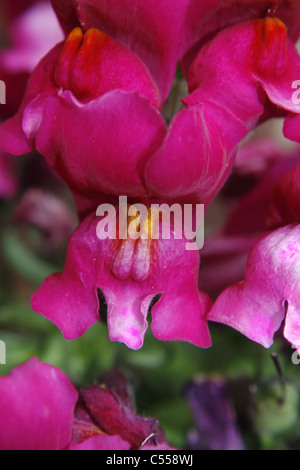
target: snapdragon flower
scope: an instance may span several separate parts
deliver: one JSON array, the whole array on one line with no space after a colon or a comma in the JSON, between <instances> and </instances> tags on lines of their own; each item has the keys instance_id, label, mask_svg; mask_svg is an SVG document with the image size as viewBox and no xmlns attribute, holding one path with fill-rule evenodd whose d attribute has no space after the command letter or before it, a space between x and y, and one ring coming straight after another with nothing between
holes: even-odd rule
<instances>
[{"instance_id":1,"label":"snapdragon flower","mask_svg":"<svg viewBox=\"0 0 300 470\"><path fill-rule=\"evenodd\" d=\"M186 251L187 239L176 224L172 224L169 238L162 238L162 222L157 214L149 208L147 219L143 220L139 215L128 217L128 237L120 238L119 234L108 233L102 240L98 238L98 225L102 219L91 214L82 221L70 239L64 270L62 274L55 274L46 279L32 298L32 309L58 326L67 340L74 339L84 334L100 317L99 289L104 296L107 306L107 321L110 340L125 343L129 348L137 350L142 347L148 324L148 315L150 307L152 317L151 328L155 337L163 341L186 341L205 348L212 345L205 317L211 305L210 300L206 294L198 291L198 275L200 259L198 251ZM120 223L119 219L112 224L112 233ZM154 235L154 226L158 226L158 236ZM152 305L159 295L159 301Z\"/></svg>"}]
</instances>

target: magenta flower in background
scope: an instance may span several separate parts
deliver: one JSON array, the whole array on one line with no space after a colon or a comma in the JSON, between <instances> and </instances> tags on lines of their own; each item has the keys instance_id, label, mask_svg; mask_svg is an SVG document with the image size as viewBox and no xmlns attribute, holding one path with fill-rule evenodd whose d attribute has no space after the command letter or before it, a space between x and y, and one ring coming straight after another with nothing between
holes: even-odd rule
<instances>
[{"instance_id":1,"label":"magenta flower in background","mask_svg":"<svg viewBox=\"0 0 300 470\"><path fill-rule=\"evenodd\" d=\"M10 2L5 0L3 6L5 13L5 17L8 21L7 27L8 33L9 47L0 47L0 78L5 82L6 88L6 104L0 107L1 120L9 117L17 112L23 97L29 75L38 62L49 49L63 38L63 34L49 1L34 1ZM15 171L16 166L15 161L12 157L1 152L0 159L0 198L12 197L15 193L18 187L17 178Z\"/></svg>"},{"instance_id":2,"label":"magenta flower in background","mask_svg":"<svg viewBox=\"0 0 300 470\"><path fill-rule=\"evenodd\" d=\"M211 345L210 335L204 318L211 304L206 294L199 292L197 284L200 258L198 251L186 251L187 238L176 239L176 227L172 227L171 239L162 239L161 230L158 239L151 239L151 235L147 231L148 239L134 239L130 236L126 240L116 239L98 240L97 235L97 227L101 219L91 214L79 226L71 238L63 273L53 275L46 279L38 291L32 296L32 309L47 318L57 325L67 339L74 339L84 334L99 318L99 302L97 291L100 289L107 303L107 321L110 340L125 343L129 348L138 349L142 347L146 330L148 326L147 317L152 301L160 295L160 299L151 307L152 319L151 327L155 337L163 341L186 341L205 348ZM149 230L149 225L154 225L154 219L150 217L138 230ZM140 223L137 217L137 227Z\"/></svg>"},{"instance_id":3,"label":"magenta flower in background","mask_svg":"<svg viewBox=\"0 0 300 470\"><path fill-rule=\"evenodd\" d=\"M37 246L44 252L56 254L59 249L63 248L75 227L77 221L75 216L65 202L56 195L48 191L37 188L29 188L23 195L15 211L14 220L16 225L22 234L22 238L25 238L29 246L31 245L35 248L29 236L26 237L26 229L32 227L38 230L41 235L40 246Z\"/></svg>"},{"instance_id":4,"label":"magenta flower in background","mask_svg":"<svg viewBox=\"0 0 300 470\"><path fill-rule=\"evenodd\" d=\"M30 73L41 59L52 47L63 39L63 33L49 1L35 1L32 6L24 11L9 24L9 37L11 46L7 49L3 48L0 51L0 63L4 70L13 74L23 72Z\"/></svg>"},{"instance_id":5,"label":"magenta flower in background","mask_svg":"<svg viewBox=\"0 0 300 470\"><path fill-rule=\"evenodd\" d=\"M0 111L3 118L7 118L16 113L22 101L29 75L42 57L57 43L63 39L63 32L54 13L49 1L36 1L10 2L5 0L4 5L5 17L7 21L8 39L9 43L7 47L0 47L0 73L1 79L6 83L7 93L6 105L1 107Z\"/></svg>"},{"instance_id":6,"label":"magenta flower in background","mask_svg":"<svg viewBox=\"0 0 300 470\"><path fill-rule=\"evenodd\" d=\"M56 368L33 358L27 362L17 367L6 377L0 377L0 392L1 396L0 409L1 418L0 445L0 450L143 450L152 449L163 450L172 449L165 441L164 435L156 419L139 416L134 413L132 401L127 389L128 385L121 374L113 372L97 384L78 392L63 372Z\"/></svg>"}]
</instances>

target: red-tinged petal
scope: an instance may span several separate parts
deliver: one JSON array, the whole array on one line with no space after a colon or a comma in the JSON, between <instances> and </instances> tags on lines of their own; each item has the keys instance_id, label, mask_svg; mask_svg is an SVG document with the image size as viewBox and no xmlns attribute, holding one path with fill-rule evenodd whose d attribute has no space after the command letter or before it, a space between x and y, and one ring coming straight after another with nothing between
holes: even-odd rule
<instances>
[{"instance_id":1,"label":"red-tinged petal","mask_svg":"<svg viewBox=\"0 0 300 470\"><path fill-rule=\"evenodd\" d=\"M230 0L212 0L208 1L190 0L185 19L181 41L180 54L182 68L187 77L188 70L200 49L206 42L210 40L220 31L226 28L242 22L262 18L268 15L271 17L275 16L281 19L287 26L289 36L295 43L300 36L300 6L297 0Z\"/></svg>"},{"instance_id":2,"label":"red-tinged petal","mask_svg":"<svg viewBox=\"0 0 300 470\"><path fill-rule=\"evenodd\" d=\"M300 253L299 247L300 226L289 225L265 235L255 243L248 257L247 267L244 281L231 286L222 293L214 304L207 318L209 320L225 324L234 328L252 340L261 344L265 347L270 347L273 342L273 338L285 317L285 337L300 346L299 336L295 338L295 334L291 335L291 326L299 321L299 314L300 310L299 295Z\"/></svg>"},{"instance_id":3,"label":"red-tinged petal","mask_svg":"<svg viewBox=\"0 0 300 470\"><path fill-rule=\"evenodd\" d=\"M147 447L154 449L171 449L165 441L164 433L158 426L158 419L138 415L135 413L133 399L131 394L130 385L122 374L116 370L112 370L107 373L98 383L81 390L75 413L73 431L73 440L70 445L71 450L82 450L86 449L105 450L123 450L142 450Z\"/></svg>"},{"instance_id":4,"label":"red-tinged petal","mask_svg":"<svg viewBox=\"0 0 300 470\"><path fill-rule=\"evenodd\" d=\"M235 159L238 142L247 135L247 130L241 121L225 109L210 101L204 101L201 105L182 110L174 119L171 124L166 138L162 146L152 157L146 165L145 175L146 185L150 192L161 197L174 198L186 195L198 193L198 197L201 203L209 203L219 191L228 177Z\"/></svg>"},{"instance_id":5,"label":"red-tinged petal","mask_svg":"<svg viewBox=\"0 0 300 470\"><path fill-rule=\"evenodd\" d=\"M124 440L130 444L130 448L135 450L139 449L144 442L148 439L153 444L158 438L159 433L158 422L156 419L137 415L130 409L125 406L119 396L111 390L105 387L105 384L100 383L89 387L80 391L80 399L84 408L88 413L91 418L92 422L96 424L102 432L111 436L120 436Z\"/></svg>"},{"instance_id":6,"label":"red-tinged petal","mask_svg":"<svg viewBox=\"0 0 300 470\"><path fill-rule=\"evenodd\" d=\"M92 28L97 28L107 33L117 40L124 44L141 58L148 68L160 88L163 102L167 98L174 78L177 64L179 43L185 12L188 5L188 0L181 0L174 2L170 0L154 0L147 2L140 0L52 0L52 3L65 30L68 34L75 26L80 26L85 30Z\"/></svg>"},{"instance_id":7,"label":"red-tinged petal","mask_svg":"<svg viewBox=\"0 0 300 470\"><path fill-rule=\"evenodd\" d=\"M62 371L42 363L36 359L32 359L26 363L15 368L8 377L0 377L0 392L1 396L0 407L1 422L0 431L0 450L63 450L70 442L72 435L73 414L78 396L77 392Z\"/></svg>"},{"instance_id":8,"label":"red-tinged petal","mask_svg":"<svg viewBox=\"0 0 300 470\"><path fill-rule=\"evenodd\" d=\"M144 196L146 192L143 182L143 172L146 162L152 154L160 145L165 135L166 129L161 115L136 93L127 93L119 90L107 94L84 105L80 103L68 92L56 95L46 101L43 108L43 120L36 126L35 111L38 107L34 101L26 108L24 116L23 127L27 132L28 136L32 136L38 127L36 138L36 148L43 155L50 166L69 184L71 188L80 192L89 191L104 192L110 194L124 194L137 197Z\"/></svg>"}]
</instances>

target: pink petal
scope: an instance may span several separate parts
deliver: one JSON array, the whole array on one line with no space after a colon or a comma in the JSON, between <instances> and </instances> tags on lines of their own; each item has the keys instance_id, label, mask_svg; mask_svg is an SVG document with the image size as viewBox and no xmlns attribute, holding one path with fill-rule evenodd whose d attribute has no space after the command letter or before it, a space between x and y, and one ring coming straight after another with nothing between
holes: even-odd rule
<instances>
[{"instance_id":1,"label":"pink petal","mask_svg":"<svg viewBox=\"0 0 300 470\"><path fill-rule=\"evenodd\" d=\"M68 33L75 27L79 25L85 30L89 28L95 27L107 33L128 47L140 57L149 69L161 91L163 102L168 95L174 78L177 64L180 35L188 0L179 0L175 3L171 0L153 0L149 2L138 0L60 0L53 0L53 5L64 28Z\"/></svg>"},{"instance_id":2,"label":"pink petal","mask_svg":"<svg viewBox=\"0 0 300 470\"><path fill-rule=\"evenodd\" d=\"M296 341L300 343L298 338L291 334L291 327L299 318L300 307L299 296L300 252L299 246L300 225L295 226L286 226L264 236L255 243L248 257L247 268L244 281L231 286L220 295L213 306L207 318L209 320L225 324L234 328L252 340L257 342L266 347L271 347L273 340L273 336L280 326L285 317L285 311L287 306L286 326L285 335L288 340Z\"/></svg>"},{"instance_id":3,"label":"pink petal","mask_svg":"<svg viewBox=\"0 0 300 470\"><path fill-rule=\"evenodd\" d=\"M30 8L25 10L11 25L9 29L10 42L12 43L12 47L0 51L0 62L7 72L14 73L25 72L30 73L40 60L54 45L63 40L63 33L53 10L49 2L45 1L39 1Z\"/></svg>"},{"instance_id":4,"label":"pink petal","mask_svg":"<svg viewBox=\"0 0 300 470\"><path fill-rule=\"evenodd\" d=\"M64 374L58 369L40 362L35 358L15 368L8 377L0 377L0 392L1 396L0 407L1 422L0 433L0 449L5 450L62 450L69 444L72 434L73 413L77 399L77 392Z\"/></svg>"},{"instance_id":5,"label":"pink petal","mask_svg":"<svg viewBox=\"0 0 300 470\"><path fill-rule=\"evenodd\" d=\"M204 101L201 105L193 106L180 112L171 123L168 134L162 146L152 157L147 164L145 172L146 184L150 192L161 197L174 198L186 195L198 193L200 203L209 203L219 191L228 177L234 162L238 142L247 135L246 127L229 111L209 101Z\"/></svg>"},{"instance_id":6,"label":"pink petal","mask_svg":"<svg viewBox=\"0 0 300 470\"><path fill-rule=\"evenodd\" d=\"M89 191L103 192L113 194L126 194L130 196L144 196L146 192L143 183L143 169L150 156L160 145L165 134L165 125L161 116L147 101L136 93L126 93L120 90L116 90L86 104L82 105L68 92L56 95L46 101L43 110L43 117L36 136L36 148L46 159L49 165L74 189L80 192ZM34 102L26 109L23 127L27 127L28 121L28 133L36 128ZM29 115L31 120L26 121Z\"/></svg>"}]
</instances>

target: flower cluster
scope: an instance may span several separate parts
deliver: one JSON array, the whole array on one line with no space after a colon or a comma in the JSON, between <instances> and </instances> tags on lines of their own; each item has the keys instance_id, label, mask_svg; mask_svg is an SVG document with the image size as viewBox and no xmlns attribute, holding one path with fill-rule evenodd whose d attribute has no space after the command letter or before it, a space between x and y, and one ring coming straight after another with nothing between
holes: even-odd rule
<instances>
[{"instance_id":1,"label":"flower cluster","mask_svg":"<svg viewBox=\"0 0 300 470\"><path fill-rule=\"evenodd\" d=\"M99 292L104 296L107 306L107 324L111 341L119 341L136 350L142 347L151 310L153 335L161 341L186 341L203 348L211 346L208 320L227 324L268 348L282 321L286 319L284 336L300 348L299 306L299 167L294 168L278 183L271 196L276 177L270 185L271 208L266 218L269 224L258 233L250 233L247 241L236 231L240 244L229 247L235 255L249 250L249 240L254 243L249 254L245 280L225 289L214 302L198 285L200 258L198 251L186 251L186 238L178 238L174 222L171 240L150 237L154 221L150 209L146 223L150 236L146 239L97 239L98 205L110 203L117 208L119 196L126 196L132 205L142 204L148 208L154 203L183 204L204 204L206 211L224 186L238 162L237 152L243 139L261 123L272 117L284 117L284 134L289 139L299 141L299 105L292 99L294 82L300 78L300 59L295 43L300 34L299 3L294 0L255 2L180 0L157 0L150 2L135 0L53 0L52 5L66 37L47 53L33 70L19 111L0 126L1 151L19 156L36 149L74 194L80 223L70 239L64 270L47 278L32 298L32 308L58 326L67 340L84 334L100 317ZM164 108L173 83L179 61L189 94L182 100L182 107L168 124L164 118ZM139 231L144 230L141 219L128 217L128 225L133 221ZM217 240L224 248L228 239L226 231Z\"/></svg>"}]
</instances>

